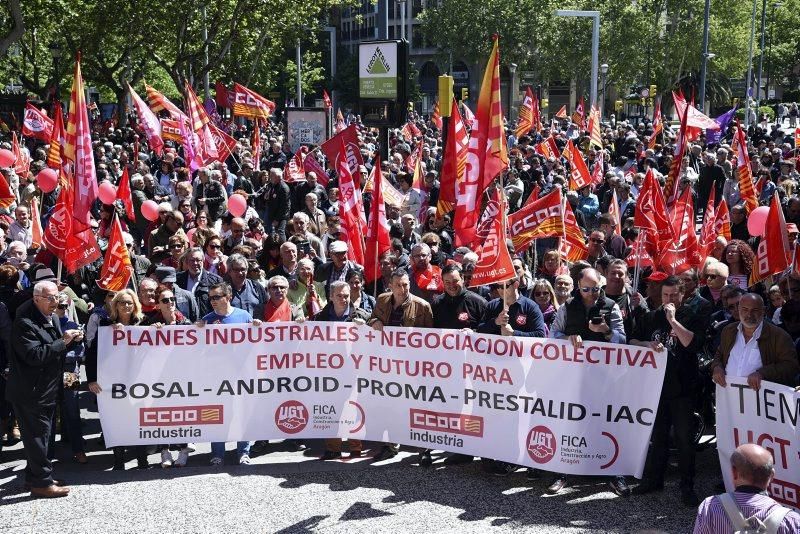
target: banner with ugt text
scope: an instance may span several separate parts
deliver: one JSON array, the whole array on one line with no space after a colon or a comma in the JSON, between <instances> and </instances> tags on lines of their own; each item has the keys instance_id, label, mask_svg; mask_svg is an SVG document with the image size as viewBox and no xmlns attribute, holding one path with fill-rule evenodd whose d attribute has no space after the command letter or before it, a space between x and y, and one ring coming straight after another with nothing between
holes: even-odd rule
<instances>
[{"instance_id":1,"label":"banner with ugt text","mask_svg":"<svg viewBox=\"0 0 800 534\"><path fill-rule=\"evenodd\" d=\"M730 492L734 490L730 462L731 455L738 446L747 443L754 443L767 449L773 456L775 475L768 490L771 497L783 504L800 510L800 439L798 432L798 417L800 413L800 393L792 388L770 382L762 381L759 391L751 389L744 379L727 379L727 387L716 386L716 409L717 447L726 489Z\"/></svg>"},{"instance_id":2,"label":"banner with ugt text","mask_svg":"<svg viewBox=\"0 0 800 534\"><path fill-rule=\"evenodd\" d=\"M497 459L562 473L597 475L641 475L664 375L665 355L645 348L603 343L586 343L577 350L567 341L461 333L455 330L387 328L381 332L349 323L307 322L187 327L100 329L99 352L100 413L105 439L108 446L291 438L296 439L338 437L396 443Z\"/></svg>"}]
</instances>

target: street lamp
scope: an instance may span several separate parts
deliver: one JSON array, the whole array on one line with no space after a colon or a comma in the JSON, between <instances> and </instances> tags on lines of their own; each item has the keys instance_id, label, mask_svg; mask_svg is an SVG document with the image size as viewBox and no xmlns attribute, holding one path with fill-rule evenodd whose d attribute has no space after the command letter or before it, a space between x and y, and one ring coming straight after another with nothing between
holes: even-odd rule
<instances>
[{"instance_id":1,"label":"street lamp","mask_svg":"<svg viewBox=\"0 0 800 534\"><path fill-rule=\"evenodd\" d=\"M514 106L514 97L516 93L516 73L518 66L516 63L510 63L509 66L510 77L509 84L508 112L508 119L512 121L512 110Z\"/></svg>"},{"instance_id":2,"label":"street lamp","mask_svg":"<svg viewBox=\"0 0 800 534\"><path fill-rule=\"evenodd\" d=\"M590 104L594 105L597 101L598 66L599 42L600 11L576 10L556 10L555 15L563 17L584 17L593 19L592 36L592 61L590 91Z\"/></svg>"},{"instance_id":3,"label":"street lamp","mask_svg":"<svg viewBox=\"0 0 800 534\"><path fill-rule=\"evenodd\" d=\"M745 131L748 129L750 121L750 117L752 81L753 53L753 49L755 33L756 16L757 6L757 0L753 0L753 5L751 19L751 31L749 43L748 65L747 76L747 89L745 97L746 102L745 111ZM756 114L759 112L756 109Z\"/></svg>"},{"instance_id":4,"label":"street lamp","mask_svg":"<svg viewBox=\"0 0 800 534\"><path fill-rule=\"evenodd\" d=\"M769 97L769 90L772 64L771 49L773 38L775 11L782 6L782 2L775 2L772 7L772 11L770 23L770 33L768 49L767 56L768 62L767 67L766 86L765 91L767 100Z\"/></svg>"},{"instance_id":5,"label":"street lamp","mask_svg":"<svg viewBox=\"0 0 800 534\"><path fill-rule=\"evenodd\" d=\"M711 0L705 0L704 15L704 22L702 44L702 56L700 78L699 103L699 111L705 111L706 89L707 67L709 56L708 50L709 42L710 1Z\"/></svg>"},{"instance_id":6,"label":"street lamp","mask_svg":"<svg viewBox=\"0 0 800 534\"><path fill-rule=\"evenodd\" d=\"M604 105L606 98L606 83L607 75L609 68L608 64L604 63L600 65L601 80L602 96L599 102L599 112L601 120L603 116L604 110Z\"/></svg>"},{"instance_id":7,"label":"street lamp","mask_svg":"<svg viewBox=\"0 0 800 534\"><path fill-rule=\"evenodd\" d=\"M54 100L58 98L59 88L60 84L58 79L59 65L60 58L62 57L62 49L59 43L54 41L49 44L48 49L53 59L53 85L54 83L53 98Z\"/></svg>"},{"instance_id":8,"label":"street lamp","mask_svg":"<svg viewBox=\"0 0 800 534\"><path fill-rule=\"evenodd\" d=\"M404 40L406 39L406 6L407 0L396 0L400 7L401 17L401 39Z\"/></svg>"}]
</instances>

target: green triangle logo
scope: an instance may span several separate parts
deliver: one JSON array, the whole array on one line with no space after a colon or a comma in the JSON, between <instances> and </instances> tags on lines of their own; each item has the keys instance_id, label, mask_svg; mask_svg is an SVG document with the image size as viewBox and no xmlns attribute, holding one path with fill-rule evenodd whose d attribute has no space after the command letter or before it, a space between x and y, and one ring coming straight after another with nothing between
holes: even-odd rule
<instances>
[{"instance_id":1,"label":"green triangle logo","mask_svg":"<svg viewBox=\"0 0 800 534\"><path fill-rule=\"evenodd\" d=\"M368 73L374 75L383 74L387 74L389 71L389 66L384 56L379 47L376 47L375 51L368 65L367 70Z\"/></svg>"}]
</instances>

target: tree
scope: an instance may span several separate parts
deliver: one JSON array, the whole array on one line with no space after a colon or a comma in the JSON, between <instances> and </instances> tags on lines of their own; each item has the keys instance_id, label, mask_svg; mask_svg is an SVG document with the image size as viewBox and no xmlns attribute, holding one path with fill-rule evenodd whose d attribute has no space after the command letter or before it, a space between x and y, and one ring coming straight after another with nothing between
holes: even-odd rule
<instances>
[{"instance_id":1,"label":"tree","mask_svg":"<svg viewBox=\"0 0 800 534\"><path fill-rule=\"evenodd\" d=\"M0 26L5 27L9 27L10 21L10 28L6 34L0 37L0 57L6 54L10 47L20 39L24 33L25 27L21 6L19 0L7 0L6 4L8 12L0 12Z\"/></svg>"}]
</instances>

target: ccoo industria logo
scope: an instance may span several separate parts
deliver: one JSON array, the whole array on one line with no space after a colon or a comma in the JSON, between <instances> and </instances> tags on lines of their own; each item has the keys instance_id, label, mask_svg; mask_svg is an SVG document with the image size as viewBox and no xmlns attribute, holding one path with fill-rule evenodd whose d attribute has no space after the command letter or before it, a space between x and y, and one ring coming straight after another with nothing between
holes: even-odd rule
<instances>
[{"instance_id":1,"label":"ccoo industria logo","mask_svg":"<svg viewBox=\"0 0 800 534\"><path fill-rule=\"evenodd\" d=\"M482 417L478 416L454 413L446 413L412 408L410 411L410 427L419 429L438 432L446 432L474 437L483 437L484 422Z\"/></svg>"},{"instance_id":2,"label":"ccoo industria logo","mask_svg":"<svg viewBox=\"0 0 800 534\"><path fill-rule=\"evenodd\" d=\"M196 425L223 424L223 405L203 405L201 406L183 406L161 407L140 408L139 413L140 419L139 426L175 426Z\"/></svg>"}]
</instances>

